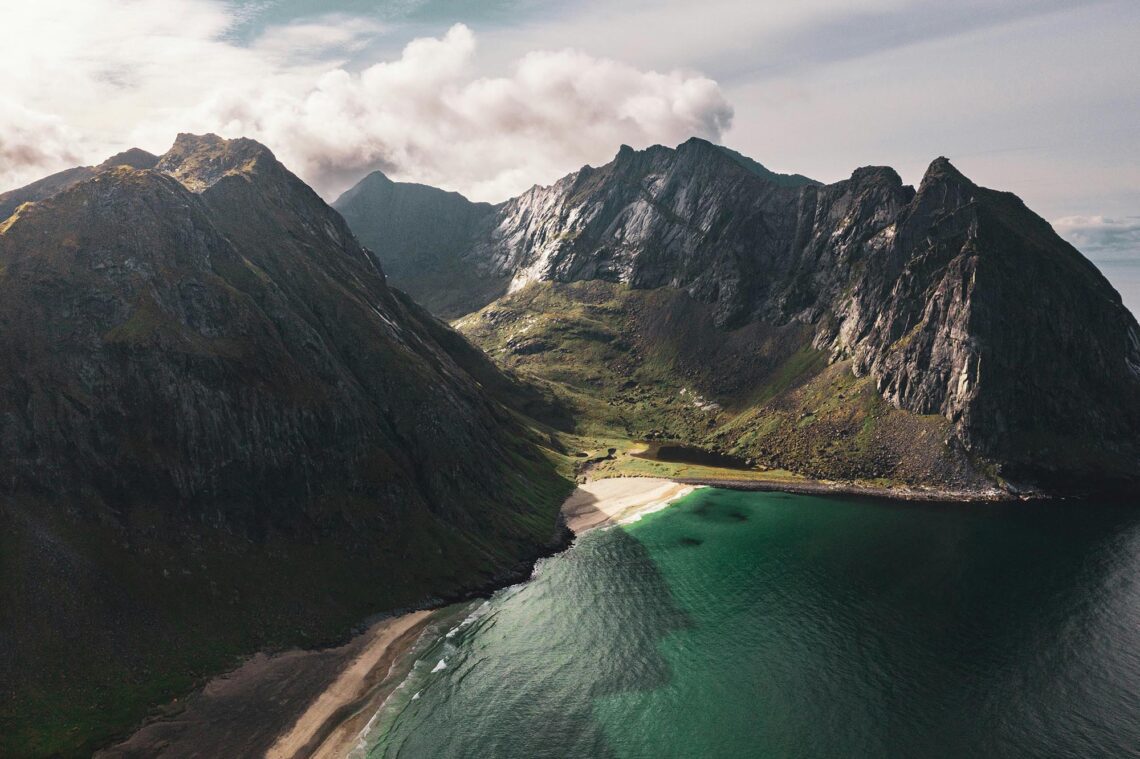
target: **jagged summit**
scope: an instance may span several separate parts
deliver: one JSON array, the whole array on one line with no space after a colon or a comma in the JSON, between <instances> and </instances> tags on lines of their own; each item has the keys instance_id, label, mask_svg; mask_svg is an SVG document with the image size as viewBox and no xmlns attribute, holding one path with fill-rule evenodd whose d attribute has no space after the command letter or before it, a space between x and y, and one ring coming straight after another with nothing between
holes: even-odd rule
<instances>
[{"instance_id":1,"label":"jagged summit","mask_svg":"<svg viewBox=\"0 0 1140 759\"><path fill-rule=\"evenodd\" d=\"M224 139L214 134L196 135L180 132L171 148L158 161L155 168L176 178L193 191L200 191L216 183L227 176L244 175L269 167L273 169L283 169L271 151L259 142L248 138Z\"/></svg>"}]
</instances>

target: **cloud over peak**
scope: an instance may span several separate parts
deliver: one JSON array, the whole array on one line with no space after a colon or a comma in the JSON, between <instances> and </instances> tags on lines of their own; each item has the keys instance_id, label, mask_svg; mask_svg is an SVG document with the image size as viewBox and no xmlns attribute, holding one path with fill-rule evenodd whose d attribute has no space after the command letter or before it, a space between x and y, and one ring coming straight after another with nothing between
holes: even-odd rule
<instances>
[{"instance_id":1,"label":"cloud over peak","mask_svg":"<svg viewBox=\"0 0 1140 759\"><path fill-rule=\"evenodd\" d=\"M307 87L293 90L238 89L219 94L195 113L193 127L254 137L268 143L283 159L324 194L335 193L367 171L378 168L397 177L455 188L475 198L500 200L540 180L551 180L588 162L607 161L619 144L675 143L693 135L717 140L731 122L732 110L716 82L693 73L642 71L626 64L572 50L530 52L517 61L508 77L477 76L475 34L459 23L441 37L412 40L397 60L376 63L355 74L343 68L330 69Z\"/></svg>"},{"instance_id":2,"label":"cloud over peak","mask_svg":"<svg viewBox=\"0 0 1140 759\"><path fill-rule=\"evenodd\" d=\"M268 27L248 41L236 41L227 34L240 19L230 4L215 0L86 0L81 14L69 14L66 0L46 0L18 11L17 26L26 31L0 52L0 65L17 74L0 109L0 191L77 163L94 163L131 145L161 152L181 130L258 138L325 197L334 196L369 171L379 168L395 178L441 185L479 199L498 200L591 163L608 161L619 144L678 143L693 135L718 140L731 123L733 111L717 82L692 71L654 71L573 49L537 50L520 55L501 76L485 76L474 31L458 23L440 36L414 39L389 60L361 60L386 31L380 23L338 15L306 19Z\"/></svg>"}]
</instances>

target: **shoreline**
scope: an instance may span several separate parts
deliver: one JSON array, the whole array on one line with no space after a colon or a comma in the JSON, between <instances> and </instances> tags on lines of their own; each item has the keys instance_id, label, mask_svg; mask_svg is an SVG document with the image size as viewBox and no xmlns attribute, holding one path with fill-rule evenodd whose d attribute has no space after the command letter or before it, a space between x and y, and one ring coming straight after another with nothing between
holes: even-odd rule
<instances>
[{"instance_id":1,"label":"shoreline","mask_svg":"<svg viewBox=\"0 0 1140 759\"><path fill-rule=\"evenodd\" d=\"M363 651L340 672L335 681L310 704L287 733L281 735L265 755L267 759L300 759L304 757L344 757L357 742L362 726L353 729L362 715L365 726L372 714L401 683L404 677L396 677L399 664L414 648L436 614L436 610L418 610L377 622L365 635L370 639Z\"/></svg>"},{"instance_id":2,"label":"shoreline","mask_svg":"<svg viewBox=\"0 0 1140 759\"><path fill-rule=\"evenodd\" d=\"M408 672L398 665L415 663L407 657L443 609L411 612L377 622L365 635L371 640L361 653L341 670L332 684L313 701L287 732L282 734L266 754L266 759L344 759L357 745L374 716L394 690L400 686ZM560 513L567 527L576 537L596 528L633 522L645 515L664 508L702 486L655 478L611 478L580 484L562 504Z\"/></svg>"},{"instance_id":3,"label":"shoreline","mask_svg":"<svg viewBox=\"0 0 1140 759\"><path fill-rule=\"evenodd\" d=\"M936 502L959 503L1004 502L1042 498L1040 494L1034 493L1018 494L1000 489L984 490L951 490L863 485L852 482L837 482L814 480L785 480L697 478L678 478L675 482L732 490L766 492L781 492L806 495L837 495L880 498L908 502Z\"/></svg>"},{"instance_id":4,"label":"shoreline","mask_svg":"<svg viewBox=\"0 0 1140 759\"><path fill-rule=\"evenodd\" d=\"M438 612L420 610L379 619L341 646L311 650L296 649L270 654L258 652L232 671L213 678L198 690L164 708L164 714L138 728L124 740L94 753L96 759L131 759L158 756L174 758L201 756L272 756L277 759L310 756L327 742L328 736L369 703L368 698L391 687L392 673Z\"/></svg>"},{"instance_id":5,"label":"shoreline","mask_svg":"<svg viewBox=\"0 0 1140 759\"><path fill-rule=\"evenodd\" d=\"M645 514L664 508L673 502L688 495L706 484L653 477L615 477L593 480L579 484L563 504L561 512L568 528L579 536L592 529L615 524L623 524L635 521Z\"/></svg>"},{"instance_id":6,"label":"shoreline","mask_svg":"<svg viewBox=\"0 0 1140 759\"><path fill-rule=\"evenodd\" d=\"M381 619L340 647L308 651L297 650L268 655L260 652L234 671L210 680L202 689L184 700L178 713L143 726L123 742L95 754L103 759L151 756L161 752L166 756L219 755L264 756L268 759L342 759L357 746L362 733L389 695L402 683L414 658L409 656L434 622L456 601ZM794 482L735 479L621 476L582 481L564 501L559 512L564 525L576 538L594 529L632 522L661 509L703 487L825 495L853 495L916 501L983 501L1018 500L1016 495L1000 491L991 493L912 490L815 481ZM494 591L489 587L472 597Z\"/></svg>"}]
</instances>

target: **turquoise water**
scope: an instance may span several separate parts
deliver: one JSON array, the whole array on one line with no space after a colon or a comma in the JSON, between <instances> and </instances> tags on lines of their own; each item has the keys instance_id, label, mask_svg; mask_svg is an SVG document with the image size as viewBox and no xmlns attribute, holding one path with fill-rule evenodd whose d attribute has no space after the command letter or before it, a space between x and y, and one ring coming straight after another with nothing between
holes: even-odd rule
<instances>
[{"instance_id":1,"label":"turquoise water","mask_svg":"<svg viewBox=\"0 0 1140 759\"><path fill-rule=\"evenodd\" d=\"M429 645L409 678L377 716L365 742L369 757L811 757L1138 756L1140 747L1140 511L1095 504L921 505L705 489L630 526L590 532L565 553L540 563L532 580L470 607L468 619Z\"/></svg>"}]
</instances>

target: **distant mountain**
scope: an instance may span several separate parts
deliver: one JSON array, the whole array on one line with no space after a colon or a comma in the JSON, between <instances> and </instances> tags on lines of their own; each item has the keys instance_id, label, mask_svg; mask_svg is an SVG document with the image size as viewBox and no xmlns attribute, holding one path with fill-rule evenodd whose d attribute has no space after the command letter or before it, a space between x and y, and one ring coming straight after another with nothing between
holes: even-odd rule
<instances>
[{"instance_id":1,"label":"distant mountain","mask_svg":"<svg viewBox=\"0 0 1140 759\"><path fill-rule=\"evenodd\" d=\"M83 754L206 675L263 646L316 644L342 635L370 614L486 584L530 561L556 538L557 507L567 488L512 409L544 400L503 373L459 335L386 284L383 273L338 215L256 141L180 135L170 151L155 160L119 160L57 176L7 195L23 202L0 226L0 563L0 755Z\"/></svg>"},{"instance_id":2,"label":"distant mountain","mask_svg":"<svg viewBox=\"0 0 1140 759\"><path fill-rule=\"evenodd\" d=\"M0 222L8 218L21 204L45 199L79 182L90 178L103 171L122 165L140 169L152 168L158 160L157 156L137 148L133 148L115 155L96 166L75 167L54 174L21 188L0 194Z\"/></svg>"},{"instance_id":3,"label":"distant mountain","mask_svg":"<svg viewBox=\"0 0 1140 759\"><path fill-rule=\"evenodd\" d=\"M380 172L373 172L333 203L363 242L373 251L386 272L420 303L439 315L465 313L503 293L498 283L485 281L454 281L450 279L457 271L452 262L455 257L473 243L473 230L494 210L490 204L472 202L458 194L419 184L393 182Z\"/></svg>"},{"instance_id":4,"label":"distant mountain","mask_svg":"<svg viewBox=\"0 0 1140 759\"><path fill-rule=\"evenodd\" d=\"M917 191L884 166L858 169L848 180L825 186L803 178L777 177L740 155L695 138L676 148L622 149L612 163L585 168L548 187L537 187L464 224L456 236L473 240L466 248L446 251L447 274L434 284L427 276L405 284L414 298L434 288L452 291L435 298L484 308L456 323L503 364L562 387L583 415L631 437L666 436L727 450L773 466L825 478L886 480L960 490L1136 481L1140 475L1140 327L1096 268L1013 195L977 187L943 158L932 163ZM380 203L368 218L372 225L401 223Z\"/></svg>"},{"instance_id":5,"label":"distant mountain","mask_svg":"<svg viewBox=\"0 0 1140 759\"><path fill-rule=\"evenodd\" d=\"M468 254L496 234L496 228L512 223L512 214L528 214L535 209L520 200L545 193L547 189L536 187L521 197L496 206L471 202L461 195L418 184L393 182L380 172L373 172L332 203L365 245L373 251L395 283L432 312L448 319L476 310L504 294L511 280L509 266L488 270L479 256ZM725 166L733 164L753 176L781 187L793 188L820 184L803 176L779 174L734 151L693 138L688 144L717 153ZM607 170L586 167L554 186L564 188L568 180L576 184ZM546 240L527 239L520 244L537 245L567 243L569 238ZM632 149L624 145L618 157L635 154ZM471 266L479 266L479 276L471 277ZM525 223L532 218L515 217L513 223Z\"/></svg>"}]
</instances>

